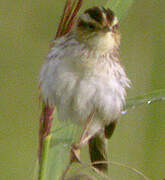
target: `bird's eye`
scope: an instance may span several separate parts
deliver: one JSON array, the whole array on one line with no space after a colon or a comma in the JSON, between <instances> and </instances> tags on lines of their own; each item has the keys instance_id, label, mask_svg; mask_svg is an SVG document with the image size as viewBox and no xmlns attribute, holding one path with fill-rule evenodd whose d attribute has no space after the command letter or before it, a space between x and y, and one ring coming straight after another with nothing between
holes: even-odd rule
<instances>
[{"instance_id":1,"label":"bird's eye","mask_svg":"<svg viewBox=\"0 0 165 180\"><path fill-rule=\"evenodd\" d=\"M78 24L78 27L82 29L90 31L88 30L93 31L94 31L96 27L95 26L93 23L87 22L81 20Z\"/></svg>"},{"instance_id":2,"label":"bird's eye","mask_svg":"<svg viewBox=\"0 0 165 180\"><path fill-rule=\"evenodd\" d=\"M88 23L87 26L87 28L91 30L91 31L95 30L95 25L91 23Z\"/></svg>"}]
</instances>

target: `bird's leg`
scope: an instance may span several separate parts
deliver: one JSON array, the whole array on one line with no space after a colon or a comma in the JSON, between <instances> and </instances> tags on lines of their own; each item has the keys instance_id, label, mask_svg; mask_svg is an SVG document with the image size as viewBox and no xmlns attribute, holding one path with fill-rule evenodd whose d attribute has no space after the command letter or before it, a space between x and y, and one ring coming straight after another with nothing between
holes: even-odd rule
<instances>
[{"instance_id":1,"label":"bird's leg","mask_svg":"<svg viewBox=\"0 0 165 180\"><path fill-rule=\"evenodd\" d=\"M95 111L93 111L89 116L86 121L86 123L83 130L82 134L79 141L77 143L73 144L72 145L71 150L71 154L70 161L68 165L63 174L61 179L64 180L65 180L66 175L70 168L73 162L76 162L81 163L80 156L80 151L81 147L87 144L89 143L87 142L91 139L89 138L92 138L94 134L89 134L89 132L92 122Z\"/></svg>"},{"instance_id":2,"label":"bird's leg","mask_svg":"<svg viewBox=\"0 0 165 180\"><path fill-rule=\"evenodd\" d=\"M72 160L79 162L81 162L80 159L80 151L81 147L87 144L88 144L88 142L92 137L95 134L90 133L90 131L89 131L91 127L92 122L94 114L95 114L95 111L92 111L88 118L87 118L84 128L82 132L82 134L78 142L72 145L72 150L71 148L72 156Z\"/></svg>"},{"instance_id":3,"label":"bird's leg","mask_svg":"<svg viewBox=\"0 0 165 180\"><path fill-rule=\"evenodd\" d=\"M79 145L81 146L87 144L89 140L91 137L92 136L94 136L90 133L89 135L89 131L91 127L92 122L95 112L96 111L92 111L88 118L87 117L86 123L83 130L82 134L79 141Z\"/></svg>"}]
</instances>

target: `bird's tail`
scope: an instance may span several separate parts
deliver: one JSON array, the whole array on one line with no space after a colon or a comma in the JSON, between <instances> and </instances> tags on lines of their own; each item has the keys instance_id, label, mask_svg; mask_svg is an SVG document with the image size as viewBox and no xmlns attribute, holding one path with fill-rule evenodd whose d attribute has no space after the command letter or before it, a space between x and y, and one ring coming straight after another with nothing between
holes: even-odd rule
<instances>
[{"instance_id":1,"label":"bird's tail","mask_svg":"<svg viewBox=\"0 0 165 180\"><path fill-rule=\"evenodd\" d=\"M108 169L107 155L106 148L106 138L102 135L97 135L93 137L92 137L89 142L89 152L91 161L93 165L92 166L98 170L104 173L107 173Z\"/></svg>"},{"instance_id":2,"label":"bird's tail","mask_svg":"<svg viewBox=\"0 0 165 180\"><path fill-rule=\"evenodd\" d=\"M107 139L109 139L112 135L116 126L117 121L113 121L108 125L106 125L104 129L104 133L100 134L98 134L93 137L89 140L89 152L91 161L93 165L92 166L98 170L104 173L107 173L108 171L108 165L107 148Z\"/></svg>"}]
</instances>

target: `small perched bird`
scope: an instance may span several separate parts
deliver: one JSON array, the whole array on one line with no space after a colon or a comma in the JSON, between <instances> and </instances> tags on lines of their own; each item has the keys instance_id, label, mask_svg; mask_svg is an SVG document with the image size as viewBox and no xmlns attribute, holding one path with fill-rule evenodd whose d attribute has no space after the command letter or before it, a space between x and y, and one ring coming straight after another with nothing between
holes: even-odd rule
<instances>
[{"instance_id":1,"label":"small perched bird","mask_svg":"<svg viewBox=\"0 0 165 180\"><path fill-rule=\"evenodd\" d=\"M55 106L58 112L58 117L59 121L64 121L76 123L84 128L83 134L78 144L80 147L86 144L89 144L89 149L90 157L94 167L101 171L107 171L108 164L100 162L107 160L105 144L106 139L110 138L115 128L118 119L125 103L126 92L125 88L130 86L130 82L120 62L119 48L120 44L119 22L117 18L111 10L100 7L94 7L86 10L76 21L70 32L67 33L63 36L58 38L54 41L54 45L51 49L47 57L47 60L42 67L40 74L41 94L44 102L49 104ZM98 161L99 163L94 163Z\"/></svg>"}]
</instances>

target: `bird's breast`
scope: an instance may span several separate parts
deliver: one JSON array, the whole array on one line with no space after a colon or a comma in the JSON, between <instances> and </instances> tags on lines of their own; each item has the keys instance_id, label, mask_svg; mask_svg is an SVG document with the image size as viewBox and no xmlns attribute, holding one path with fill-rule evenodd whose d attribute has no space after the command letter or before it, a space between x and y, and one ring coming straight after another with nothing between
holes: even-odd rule
<instances>
[{"instance_id":1,"label":"bird's breast","mask_svg":"<svg viewBox=\"0 0 165 180\"><path fill-rule=\"evenodd\" d=\"M127 86L127 78L123 69L119 64L112 64L104 60L93 61L93 63L85 62L82 60L77 64L73 62L62 60L58 62L51 60L46 65L45 71L43 71L42 75L42 85L41 89L42 95L45 100L57 107L59 120L63 120L66 121L70 120L73 122L84 122L92 111L96 110L96 116L100 118L100 120L110 121L116 119L119 115L125 101L125 94L126 96L125 86ZM82 63L82 67L78 66Z\"/></svg>"}]
</instances>

